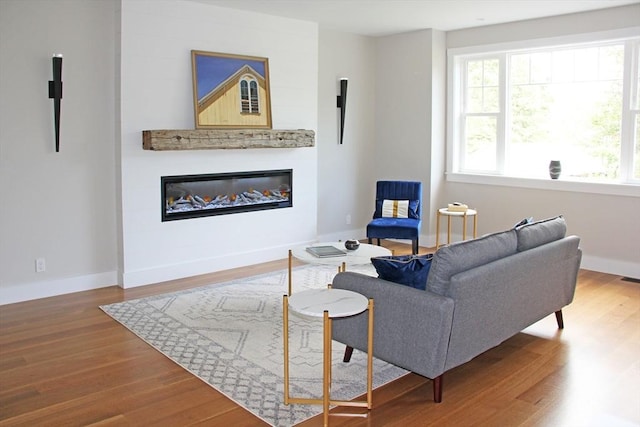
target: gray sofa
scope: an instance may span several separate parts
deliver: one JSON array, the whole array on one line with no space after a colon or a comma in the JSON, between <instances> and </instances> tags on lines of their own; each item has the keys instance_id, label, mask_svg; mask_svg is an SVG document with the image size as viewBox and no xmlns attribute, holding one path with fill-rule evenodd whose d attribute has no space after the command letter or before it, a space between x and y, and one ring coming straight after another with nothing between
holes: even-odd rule
<instances>
[{"instance_id":1,"label":"gray sofa","mask_svg":"<svg viewBox=\"0 0 640 427\"><path fill-rule=\"evenodd\" d=\"M564 217L560 216L489 235L441 247L433 256L425 291L352 272L338 273L331 284L335 288L352 290L374 299L374 356L433 380L434 401L442 402L443 374L501 343L532 324L555 312L559 329L563 327L562 308L572 302L582 253L577 236L567 236ZM353 348L365 351L367 347L367 312L358 315L333 321L333 339L346 344L345 362L349 361Z\"/></svg>"}]
</instances>

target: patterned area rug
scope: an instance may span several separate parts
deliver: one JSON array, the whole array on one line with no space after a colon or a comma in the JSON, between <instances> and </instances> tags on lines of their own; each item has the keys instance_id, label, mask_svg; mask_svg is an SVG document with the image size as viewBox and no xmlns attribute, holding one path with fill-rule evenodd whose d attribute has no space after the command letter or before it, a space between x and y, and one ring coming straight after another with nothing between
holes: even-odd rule
<instances>
[{"instance_id":1,"label":"patterned area rug","mask_svg":"<svg viewBox=\"0 0 640 427\"><path fill-rule=\"evenodd\" d=\"M260 418L274 426L290 426L321 413L321 405L284 405L282 317L283 297L287 290L288 272L284 270L276 272L214 285L102 306L102 310L175 362ZM302 317L290 311L289 317L290 383L290 395L297 397L320 397L322 392L322 318ZM366 354L355 351L350 363L342 363L343 344L333 342L332 399L350 400L366 392ZM315 266L303 266L293 270L293 291L326 287L336 272L335 267ZM374 358L374 388L403 376L407 371ZM356 271L376 275L372 266L366 266Z\"/></svg>"}]
</instances>

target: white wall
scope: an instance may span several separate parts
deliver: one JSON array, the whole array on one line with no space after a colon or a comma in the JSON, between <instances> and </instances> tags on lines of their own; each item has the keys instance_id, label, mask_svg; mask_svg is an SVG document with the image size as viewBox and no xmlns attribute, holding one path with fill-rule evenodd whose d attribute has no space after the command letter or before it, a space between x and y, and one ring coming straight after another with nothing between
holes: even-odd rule
<instances>
[{"instance_id":1,"label":"white wall","mask_svg":"<svg viewBox=\"0 0 640 427\"><path fill-rule=\"evenodd\" d=\"M114 115L115 31L116 2L69 0L53 2L32 0L1 0L0 8L0 304L54 295L115 284L117 264L114 151L115 147ZM52 53L63 53L63 96L61 110L61 150L56 154L53 121L53 101L48 98L48 81L52 79ZM46 272L35 273L35 260L38 256L46 259Z\"/></svg>"},{"instance_id":2,"label":"white wall","mask_svg":"<svg viewBox=\"0 0 640 427\"><path fill-rule=\"evenodd\" d=\"M122 281L125 288L282 258L291 246L315 240L317 207L317 148L180 151L157 152L141 150L141 131L147 129L193 129L194 120L190 53L191 49L266 57L269 61L273 129L317 129L318 47L318 29L316 24L177 0L124 0L122 4L122 45L121 94L122 120L121 144L122 180L121 194L123 250ZM293 208L261 211L161 223L160 212L160 177L166 175L230 172L293 168Z\"/></svg>"},{"instance_id":3,"label":"white wall","mask_svg":"<svg viewBox=\"0 0 640 427\"><path fill-rule=\"evenodd\" d=\"M481 234L504 229L525 217L534 216L537 220L562 213L567 221L569 233L579 235L584 252L582 268L640 278L640 224L635 213L640 211L640 190L633 196L621 196L550 190L540 190L499 186L462 184L448 182L444 188L444 196L440 201L441 205L454 200L463 201L479 209L479 230ZM448 32L447 43L449 48L576 34L595 31L603 31L637 26L640 21L640 5L636 5L591 12ZM453 232L460 233L459 225Z\"/></svg>"},{"instance_id":4,"label":"white wall","mask_svg":"<svg viewBox=\"0 0 640 427\"><path fill-rule=\"evenodd\" d=\"M376 98L372 88L376 79L375 60L375 43L373 38L321 29L319 43L319 75L318 94L319 100L318 145L318 232L320 240L331 241L365 237L365 226L371 218L374 207L374 168L375 126L374 121ZM343 144L339 145L339 110L336 106L340 77L348 77L348 87L344 137ZM352 222L346 222L349 215Z\"/></svg>"},{"instance_id":5,"label":"white wall","mask_svg":"<svg viewBox=\"0 0 640 427\"><path fill-rule=\"evenodd\" d=\"M430 231L435 223L432 216L433 204L442 186L444 159L444 106L445 84L444 33L433 30L424 30L377 38L376 43L376 110L375 163L373 167L376 180L389 179L422 181L423 185L423 220L420 244L424 246L432 245L435 240Z\"/></svg>"}]
</instances>

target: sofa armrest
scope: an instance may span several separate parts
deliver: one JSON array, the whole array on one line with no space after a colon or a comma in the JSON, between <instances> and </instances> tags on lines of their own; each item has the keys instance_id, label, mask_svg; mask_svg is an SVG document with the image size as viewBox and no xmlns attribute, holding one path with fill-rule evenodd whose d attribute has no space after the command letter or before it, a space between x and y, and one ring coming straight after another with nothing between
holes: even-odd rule
<instances>
[{"instance_id":1,"label":"sofa armrest","mask_svg":"<svg viewBox=\"0 0 640 427\"><path fill-rule=\"evenodd\" d=\"M445 364L454 308L454 301L447 297L390 282L373 277L351 272L344 272L336 275L333 281L333 288L352 290L374 300L374 356L380 359L433 379L443 373ZM367 326L368 314L365 312L355 316L333 320L333 339L362 351L367 351Z\"/></svg>"}]
</instances>

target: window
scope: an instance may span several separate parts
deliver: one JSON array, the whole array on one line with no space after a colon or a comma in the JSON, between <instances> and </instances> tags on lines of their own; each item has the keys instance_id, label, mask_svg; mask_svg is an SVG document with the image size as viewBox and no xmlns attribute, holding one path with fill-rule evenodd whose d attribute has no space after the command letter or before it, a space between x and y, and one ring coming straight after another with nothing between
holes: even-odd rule
<instances>
[{"instance_id":1,"label":"window","mask_svg":"<svg viewBox=\"0 0 640 427\"><path fill-rule=\"evenodd\" d=\"M548 46L506 46L482 48L456 49L449 50L450 95L448 169L449 173L540 179L549 179L548 165L551 160L561 160L562 178L573 181L618 184L640 184L640 36L609 40L572 42L560 41Z\"/></svg>"},{"instance_id":2,"label":"window","mask_svg":"<svg viewBox=\"0 0 640 427\"><path fill-rule=\"evenodd\" d=\"M258 86L257 81L253 77L249 76L244 76L240 82L241 111L243 113L252 113L257 114L260 112L259 109Z\"/></svg>"}]
</instances>

